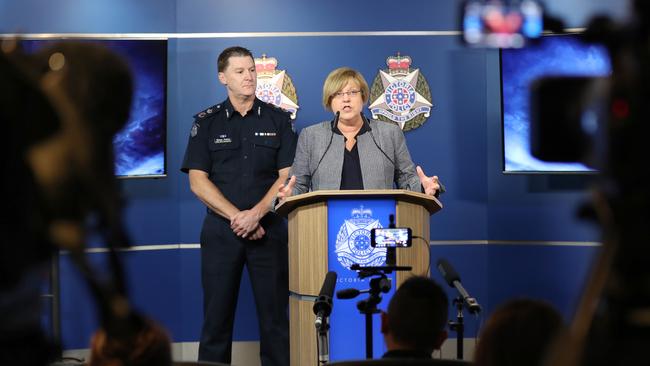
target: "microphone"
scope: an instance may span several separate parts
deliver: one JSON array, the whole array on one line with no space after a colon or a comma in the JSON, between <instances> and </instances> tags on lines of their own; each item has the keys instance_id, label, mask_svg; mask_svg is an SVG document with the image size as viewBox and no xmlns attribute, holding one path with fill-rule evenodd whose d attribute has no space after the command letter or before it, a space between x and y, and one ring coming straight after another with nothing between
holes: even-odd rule
<instances>
[{"instance_id":1,"label":"microphone","mask_svg":"<svg viewBox=\"0 0 650 366\"><path fill-rule=\"evenodd\" d=\"M437 262L437 267L439 271L449 286L454 288L458 291L470 313L475 314L479 313L481 311L481 307L475 298L471 297L461 284L461 280L458 274L451 265L446 259L439 259Z\"/></svg>"},{"instance_id":2,"label":"microphone","mask_svg":"<svg viewBox=\"0 0 650 366\"><path fill-rule=\"evenodd\" d=\"M332 129L329 141L327 146L319 160L317 164L315 169L310 173L310 192L312 189L311 182L313 179L314 175L318 169L321 163L329 149L331 145L333 138L334 132L334 128L337 124L339 120L340 116L340 111L336 111L335 118L332 122L331 127Z\"/></svg>"},{"instance_id":3,"label":"microphone","mask_svg":"<svg viewBox=\"0 0 650 366\"><path fill-rule=\"evenodd\" d=\"M390 161L393 166L396 166L395 162L390 158L384 150L380 147L375 138L371 128L370 123L362 113L361 116L364 122L367 126L369 130L370 135L373 141L373 142L380 152L386 157L388 161Z\"/></svg>"},{"instance_id":4,"label":"microphone","mask_svg":"<svg viewBox=\"0 0 650 366\"><path fill-rule=\"evenodd\" d=\"M330 315L333 307L332 299L334 295L335 285L336 287L337 272L329 271L326 275L318 297L313 307L313 311L316 316L315 325L317 329L321 328L324 319Z\"/></svg>"},{"instance_id":5,"label":"microphone","mask_svg":"<svg viewBox=\"0 0 650 366\"><path fill-rule=\"evenodd\" d=\"M348 288L350 289L346 289L338 291L336 295L338 299L350 299L354 298L360 294L361 292L360 290L352 288Z\"/></svg>"},{"instance_id":6,"label":"microphone","mask_svg":"<svg viewBox=\"0 0 650 366\"><path fill-rule=\"evenodd\" d=\"M334 128L337 124L339 120L340 116L340 111L336 111L335 116L335 118L332 123L332 131Z\"/></svg>"}]
</instances>

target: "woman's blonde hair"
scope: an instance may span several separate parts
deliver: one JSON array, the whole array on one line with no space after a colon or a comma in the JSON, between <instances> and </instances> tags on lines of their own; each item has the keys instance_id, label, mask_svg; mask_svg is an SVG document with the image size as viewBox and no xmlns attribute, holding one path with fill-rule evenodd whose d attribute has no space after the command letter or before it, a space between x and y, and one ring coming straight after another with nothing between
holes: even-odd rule
<instances>
[{"instance_id":1,"label":"woman's blonde hair","mask_svg":"<svg viewBox=\"0 0 650 366\"><path fill-rule=\"evenodd\" d=\"M331 106L332 99L334 98L336 93L342 90L348 82L353 81L357 83L361 92L361 95L363 99L363 104L366 104L369 98L369 87L363 76L357 71L348 67L342 67L334 70L329 74L324 83L323 88L323 97L322 102L326 110L332 111Z\"/></svg>"}]
</instances>

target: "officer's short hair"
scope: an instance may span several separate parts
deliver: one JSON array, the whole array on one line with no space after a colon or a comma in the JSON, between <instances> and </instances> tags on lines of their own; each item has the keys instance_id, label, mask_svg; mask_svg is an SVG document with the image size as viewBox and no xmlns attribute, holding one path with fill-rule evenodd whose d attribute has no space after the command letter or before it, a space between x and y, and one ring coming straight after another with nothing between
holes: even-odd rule
<instances>
[{"instance_id":1,"label":"officer's short hair","mask_svg":"<svg viewBox=\"0 0 650 366\"><path fill-rule=\"evenodd\" d=\"M218 72L224 72L227 67L229 63L229 59L232 57L243 57L247 56L252 58L250 59L254 59L251 51L243 47L239 46L233 46L223 50L218 57Z\"/></svg>"},{"instance_id":2,"label":"officer's short hair","mask_svg":"<svg viewBox=\"0 0 650 366\"><path fill-rule=\"evenodd\" d=\"M403 345L407 345L418 350L432 352L446 326L448 315L448 301L447 296L441 287L430 278L421 276L414 276L409 278L397 289L388 306L388 323L391 334L396 341Z\"/></svg>"},{"instance_id":3,"label":"officer's short hair","mask_svg":"<svg viewBox=\"0 0 650 366\"><path fill-rule=\"evenodd\" d=\"M325 109L331 111L331 103L336 93L342 90L348 82L353 81L357 83L362 94L363 101L364 105L369 99L369 88L367 83L361 73L349 67L342 67L336 69L329 74L324 83L323 88L323 97L322 102Z\"/></svg>"}]
</instances>

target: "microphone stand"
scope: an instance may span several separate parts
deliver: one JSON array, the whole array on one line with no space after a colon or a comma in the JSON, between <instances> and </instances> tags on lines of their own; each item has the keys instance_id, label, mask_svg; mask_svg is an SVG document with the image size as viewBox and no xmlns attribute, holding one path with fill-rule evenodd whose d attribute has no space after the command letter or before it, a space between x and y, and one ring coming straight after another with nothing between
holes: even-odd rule
<instances>
[{"instance_id":1,"label":"microphone stand","mask_svg":"<svg viewBox=\"0 0 650 366\"><path fill-rule=\"evenodd\" d=\"M330 360L329 357L329 332L330 326L328 321L329 317L325 316L322 321L321 325L316 325L317 337L318 361L319 364L328 364Z\"/></svg>"},{"instance_id":2,"label":"microphone stand","mask_svg":"<svg viewBox=\"0 0 650 366\"><path fill-rule=\"evenodd\" d=\"M330 315L333 307L332 297L334 296L334 292L337 276L337 272L329 271L326 276L322 287L318 297L314 303L313 310L316 315L315 327L316 329L318 357L317 364L324 364L329 363L329 331L330 327L328 321Z\"/></svg>"},{"instance_id":3,"label":"microphone stand","mask_svg":"<svg viewBox=\"0 0 650 366\"><path fill-rule=\"evenodd\" d=\"M363 267L357 264L353 264L349 269L358 271L359 278L375 277L370 280L370 289L359 291L351 297L356 297L359 293L368 293L370 297L357 303L357 308L361 313L365 315L366 355L366 359L372 359L373 350L372 315L381 312L377 309L377 305L382 301L381 293L389 293L391 286L391 280L386 276L393 271L407 271L413 268L409 266L387 266ZM340 298L340 292L336 295Z\"/></svg>"},{"instance_id":4,"label":"microphone stand","mask_svg":"<svg viewBox=\"0 0 650 366\"><path fill-rule=\"evenodd\" d=\"M372 315L381 312L377 309L377 305L381 302L382 298L380 295L381 292L388 292L390 288L385 289L380 286L380 281L383 279L387 279L386 275L382 273L379 278L374 278L370 280L370 289L368 290L369 296L368 298L357 303L357 307L360 312L365 315L366 354L366 359L373 359L373 348ZM390 287L390 282L387 283Z\"/></svg>"},{"instance_id":5,"label":"microphone stand","mask_svg":"<svg viewBox=\"0 0 650 366\"><path fill-rule=\"evenodd\" d=\"M457 316L456 321L449 321L450 330L454 331L456 332L457 350L457 354L456 358L459 360L463 360L463 352L464 330L463 300L463 299L460 295L453 300L453 304L456 306L457 312Z\"/></svg>"}]
</instances>

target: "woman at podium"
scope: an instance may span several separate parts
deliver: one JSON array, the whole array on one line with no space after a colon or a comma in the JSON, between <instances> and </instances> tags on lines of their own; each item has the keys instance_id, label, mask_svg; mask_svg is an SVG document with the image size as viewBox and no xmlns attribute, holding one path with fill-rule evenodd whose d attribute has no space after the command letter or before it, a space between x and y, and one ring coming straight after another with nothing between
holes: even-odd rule
<instances>
[{"instance_id":1,"label":"woman at podium","mask_svg":"<svg viewBox=\"0 0 650 366\"><path fill-rule=\"evenodd\" d=\"M415 167L408 150L402 130L397 124L380 121L370 120L363 115L363 109L369 98L368 84L359 72L347 67L342 67L330 72L323 86L323 106L334 114L333 119L316 124L303 129L299 136L295 157L288 182L279 188L278 197L280 201L289 196L318 190L338 190L389 189L398 188L437 196L445 190L436 176L427 176L419 166Z\"/></svg>"}]
</instances>

